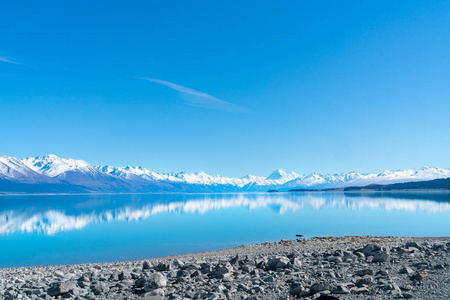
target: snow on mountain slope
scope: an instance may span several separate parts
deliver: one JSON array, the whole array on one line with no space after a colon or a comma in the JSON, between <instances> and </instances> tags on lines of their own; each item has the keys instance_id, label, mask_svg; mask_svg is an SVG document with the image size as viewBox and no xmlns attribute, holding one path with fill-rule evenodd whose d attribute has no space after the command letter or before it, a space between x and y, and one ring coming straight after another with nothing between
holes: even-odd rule
<instances>
[{"instance_id":1,"label":"snow on mountain slope","mask_svg":"<svg viewBox=\"0 0 450 300\"><path fill-rule=\"evenodd\" d=\"M66 172L71 171L75 171L86 174L94 174L99 171L86 162L81 160L76 160L68 158L59 158L57 155L49 155L34 157L27 158L22 160L22 162L35 171L39 173L44 174L51 177L57 177Z\"/></svg>"},{"instance_id":2,"label":"snow on mountain slope","mask_svg":"<svg viewBox=\"0 0 450 300\"><path fill-rule=\"evenodd\" d=\"M267 177L266 176L266 180L280 181L284 181L285 182L289 181L302 177L302 176L294 172L292 172L288 173L281 169L278 169L273 172Z\"/></svg>"},{"instance_id":3,"label":"snow on mountain slope","mask_svg":"<svg viewBox=\"0 0 450 300\"><path fill-rule=\"evenodd\" d=\"M164 174L151 171L142 167L133 167L129 166L125 167L96 166L97 169L112 175L130 179L136 179L136 176L143 179L151 181L162 181L180 183L195 185L230 185L238 187L242 187L258 177L255 176L250 178L234 178L224 177L217 175L209 175L203 172L189 173L182 172L178 173L175 172Z\"/></svg>"},{"instance_id":4,"label":"snow on mountain slope","mask_svg":"<svg viewBox=\"0 0 450 300\"><path fill-rule=\"evenodd\" d=\"M288 173L282 170L277 170L267 177L268 178L258 176L250 175L240 178L225 177L218 175L209 175L202 171L194 173L176 172L164 174L153 172L142 167L133 167L129 166L125 167L95 166L98 170L116 176L117 176L129 179L134 179L138 176L144 179L152 181L161 181L181 183L192 185L215 186L223 186L234 187L238 189L246 187L245 191L251 186L263 187L272 186L278 186L296 178L302 177L302 176L293 172L292 173Z\"/></svg>"},{"instance_id":5,"label":"snow on mountain slope","mask_svg":"<svg viewBox=\"0 0 450 300\"><path fill-rule=\"evenodd\" d=\"M47 155L43 156L33 157L22 159L22 162L35 171L41 174L58 179L64 182L76 185L88 187L90 190L101 191L116 191L128 189L131 185L116 177L100 171L84 161L80 160L76 160L69 158L61 158L55 155Z\"/></svg>"},{"instance_id":6,"label":"snow on mountain slope","mask_svg":"<svg viewBox=\"0 0 450 300\"><path fill-rule=\"evenodd\" d=\"M12 157L2 156L0 159L0 179L6 179L11 181L27 183L48 182L56 182L58 181L43 175L42 175L30 168L20 160L16 158Z\"/></svg>"},{"instance_id":7,"label":"snow on mountain slope","mask_svg":"<svg viewBox=\"0 0 450 300\"><path fill-rule=\"evenodd\" d=\"M363 186L371 184L389 184L406 182L431 180L439 178L446 178L450 177L450 169L437 168L431 167L424 167L417 170L413 169L393 171L387 170L377 174L362 174L353 172L349 173L340 173L332 175L326 175L315 173L313 173L303 178L296 179L288 182L281 187L287 189L292 188L307 188L312 189L335 188L354 186Z\"/></svg>"},{"instance_id":8,"label":"snow on mountain slope","mask_svg":"<svg viewBox=\"0 0 450 300\"><path fill-rule=\"evenodd\" d=\"M120 167L106 166L96 166L95 164L94 168L95 168L101 172L112 175L113 176L120 177L128 180L139 181L146 180L150 180L149 178L145 178L142 176L130 171L130 167L126 167L124 168Z\"/></svg>"},{"instance_id":9,"label":"snow on mountain slope","mask_svg":"<svg viewBox=\"0 0 450 300\"><path fill-rule=\"evenodd\" d=\"M204 172L188 173L183 172L175 173L157 173L142 167L133 167L93 166L84 161L67 158L60 158L54 155L46 155L21 160L11 157L0 157L0 179L24 183L36 183L40 182L66 184L77 186L77 190L84 187L89 191L122 192L150 192L154 191L211 192L265 191L269 189L287 190L296 188L311 189L338 188L352 186L363 186L371 184L386 184L430 180L450 177L450 169L427 167L416 170L412 169L400 171L385 171L378 174L364 174L353 172L348 173L326 174L312 173L308 175L302 175L292 172L288 173L280 169L276 170L266 177L248 175L241 178L226 177L218 175L209 175Z\"/></svg>"}]
</instances>

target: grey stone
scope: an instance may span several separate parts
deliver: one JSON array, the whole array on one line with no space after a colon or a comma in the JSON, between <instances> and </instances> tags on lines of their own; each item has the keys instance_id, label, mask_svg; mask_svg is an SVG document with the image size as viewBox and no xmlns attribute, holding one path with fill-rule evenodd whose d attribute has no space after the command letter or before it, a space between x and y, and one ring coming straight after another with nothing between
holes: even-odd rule
<instances>
[{"instance_id":1,"label":"grey stone","mask_svg":"<svg viewBox=\"0 0 450 300\"><path fill-rule=\"evenodd\" d=\"M406 299L410 299L414 297L415 296L411 293L407 292L403 292L403 297Z\"/></svg>"},{"instance_id":2,"label":"grey stone","mask_svg":"<svg viewBox=\"0 0 450 300\"><path fill-rule=\"evenodd\" d=\"M298 283L292 283L290 287L290 295L294 296L298 296L300 293L300 292L304 291L304 288L302 284L297 282Z\"/></svg>"},{"instance_id":3,"label":"grey stone","mask_svg":"<svg viewBox=\"0 0 450 300\"><path fill-rule=\"evenodd\" d=\"M225 263L219 264L216 268L214 272L215 276L219 276L217 277L223 276L223 275L228 273L233 272L233 268L229 262L227 262Z\"/></svg>"},{"instance_id":4,"label":"grey stone","mask_svg":"<svg viewBox=\"0 0 450 300\"><path fill-rule=\"evenodd\" d=\"M65 273L59 270L55 270L57 271L54 271L54 275L58 277L64 277L65 274L63 274Z\"/></svg>"},{"instance_id":5,"label":"grey stone","mask_svg":"<svg viewBox=\"0 0 450 300\"><path fill-rule=\"evenodd\" d=\"M158 265L153 268L157 271L167 271L171 269L171 264L169 263L159 263Z\"/></svg>"},{"instance_id":6,"label":"grey stone","mask_svg":"<svg viewBox=\"0 0 450 300\"><path fill-rule=\"evenodd\" d=\"M129 273L131 272L125 271L121 272L118 276L118 279L121 280L127 280L132 278L131 274Z\"/></svg>"},{"instance_id":7,"label":"grey stone","mask_svg":"<svg viewBox=\"0 0 450 300\"><path fill-rule=\"evenodd\" d=\"M78 278L78 281L83 282L90 282L91 280L90 276L87 274L83 274L82 276Z\"/></svg>"},{"instance_id":8,"label":"grey stone","mask_svg":"<svg viewBox=\"0 0 450 300\"><path fill-rule=\"evenodd\" d=\"M252 295L248 297L247 296L246 300L261 300L264 299L256 295Z\"/></svg>"},{"instance_id":9,"label":"grey stone","mask_svg":"<svg viewBox=\"0 0 450 300\"><path fill-rule=\"evenodd\" d=\"M310 291L311 294L315 294L323 291L329 290L329 287L325 285L318 283L316 283L311 286Z\"/></svg>"},{"instance_id":10,"label":"grey stone","mask_svg":"<svg viewBox=\"0 0 450 300\"><path fill-rule=\"evenodd\" d=\"M377 279L382 278L389 278L389 272L386 270L379 270L375 275L377 276L375 276Z\"/></svg>"},{"instance_id":11,"label":"grey stone","mask_svg":"<svg viewBox=\"0 0 450 300\"><path fill-rule=\"evenodd\" d=\"M109 280L112 281L117 281L119 280L119 276L117 275L120 275L116 272L115 271L112 275L111 273Z\"/></svg>"},{"instance_id":12,"label":"grey stone","mask_svg":"<svg viewBox=\"0 0 450 300\"><path fill-rule=\"evenodd\" d=\"M229 282L233 281L233 278L230 273L226 273L227 274L223 274L221 277L222 281L225 282Z\"/></svg>"},{"instance_id":13,"label":"grey stone","mask_svg":"<svg viewBox=\"0 0 450 300\"><path fill-rule=\"evenodd\" d=\"M414 271L409 267L404 267L399 270L399 274L407 274L409 275L414 273Z\"/></svg>"},{"instance_id":14,"label":"grey stone","mask_svg":"<svg viewBox=\"0 0 450 300\"><path fill-rule=\"evenodd\" d=\"M192 275L186 270L180 270L176 273L176 277L180 278L181 277L189 277Z\"/></svg>"},{"instance_id":15,"label":"grey stone","mask_svg":"<svg viewBox=\"0 0 450 300\"><path fill-rule=\"evenodd\" d=\"M164 287L167 285L167 277L162 274L158 272L150 274L144 287L144 290L147 292L151 291L151 290L159 288Z\"/></svg>"},{"instance_id":16,"label":"grey stone","mask_svg":"<svg viewBox=\"0 0 450 300\"><path fill-rule=\"evenodd\" d=\"M234 265L238 263L239 263L240 259L239 255L236 255L236 256L228 262L233 265Z\"/></svg>"},{"instance_id":17,"label":"grey stone","mask_svg":"<svg viewBox=\"0 0 450 300\"><path fill-rule=\"evenodd\" d=\"M138 299L142 300L164 300L164 297L162 296L146 296Z\"/></svg>"},{"instance_id":18,"label":"grey stone","mask_svg":"<svg viewBox=\"0 0 450 300\"><path fill-rule=\"evenodd\" d=\"M156 288L151 290L146 293L146 296L164 296L165 294L164 289L160 288Z\"/></svg>"},{"instance_id":19,"label":"grey stone","mask_svg":"<svg viewBox=\"0 0 450 300\"><path fill-rule=\"evenodd\" d=\"M350 290L345 286L341 285L339 285L337 286L331 290L331 293L334 294L350 294Z\"/></svg>"},{"instance_id":20,"label":"grey stone","mask_svg":"<svg viewBox=\"0 0 450 300\"><path fill-rule=\"evenodd\" d=\"M147 281L145 277L141 277L139 278L135 281L135 285L136 287L140 287L140 288L144 287Z\"/></svg>"},{"instance_id":21,"label":"grey stone","mask_svg":"<svg viewBox=\"0 0 450 300\"><path fill-rule=\"evenodd\" d=\"M368 244L360 251L366 256L372 256L376 254L381 252L381 246L377 244Z\"/></svg>"},{"instance_id":22,"label":"grey stone","mask_svg":"<svg viewBox=\"0 0 450 300\"><path fill-rule=\"evenodd\" d=\"M358 276L373 275L374 275L374 271L371 269L359 269L361 270L357 270L354 275Z\"/></svg>"},{"instance_id":23,"label":"grey stone","mask_svg":"<svg viewBox=\"0 0 450 300\"><path fill-rule=\"evenodd\" d=\"M269 261L266 266L266 270L275 270L279 268L286 268L286 267L290 261L289 260L287 257L276 257L269 260Z\"/></svg>"},{"instance_id":24,"label":"grey stone","mask_svg":"<svg viewBox=\"0 0 450 300\"><path fill-rule=\"evenodd\" d=\"M143 270L147 270L151 268L151 266L149 262L147 261L146 260L143 264Z\"/></svg>"},{"instance_id":25,"label":"grey stone","mask_svg":"<svg viewBox=\"0 0 450 300\"><path fill-rule=\"evenodd\" d=\"M386 252L383 252L375 254L372 260L373 263L384 262L388 262L390 258L390 255Z\"/></svg>"},{"instance_id":26,"label":"grey stone","mask_svg":"<svg viewBox=\"0 0 450 300\"><path fill-rule=\"evenodd\" d=\"M365 278L361 278L357 280L355 284L356 284L356 286L368 285L369 284L373 282L373 278L371 277L363 277Z\"/></svg>"},{"instance_id":27,"label":"grey stone","mask_svg":"<svg viewBox=\"0 0 450 300\"><path fill-rule=\"evenodd\" d=\"M293 257L290 261L289 267L296 269L300 269L302 267L302 263L300 259Z\"/></svg>"},{"instance_id":28,"label":"grey stone","mask_svg":"<svg viewBox=\"0 0 450 300\"><path fill-rule=\"evenodd\" d=\"M409 278L412 280L415 281L422 281L429 278L429 274L424 272L418 272Z\"/></svg>"},{"instance_id":29,"label":"grey stone","mask_svg":"<svg viewBox=\"0 0 450 300\"><path fill-rule=\"evenodd\" d=\"M47 291L48 295L52 296L56 296L65 294L69 292L72 289L76 288L76 287L75 283L69 282L59 282L51 285L51 286Z\"/></svg>"},{"instance_id":30,"label":"grey stone","mask_svg":"<svg viewBox=\"0 0 450 300\"><path fill-rule=\"evenodd\" d=\"M365 294L369 292L369 291L366 287L363 287L359 288L355 290L355 294Z\"/></svg>"},{"instance_id":31,"label":"grey stone","mask_svg":"<svg viewBox=\"0 0 450 300\"><path fill-rule=\"evenodd\" d=\"M105 283L101 282L96 284L91 285L91 290L94 294L95 295L99 295L101 294L109 291L109 288Z\"/></svg>"},{"instance_id":32,"label":"grey stone","mask_svg":"<svg viewBox=\"0 0 450 300\"><path fill-rule=\"evenodd\" d=\"M404 247L404 248L408 249L409 248L415 248L419 250L423 250L423 247L421 246L416 242L409 241L411 242L407 242Z\"/></svg>"}]
</instances>

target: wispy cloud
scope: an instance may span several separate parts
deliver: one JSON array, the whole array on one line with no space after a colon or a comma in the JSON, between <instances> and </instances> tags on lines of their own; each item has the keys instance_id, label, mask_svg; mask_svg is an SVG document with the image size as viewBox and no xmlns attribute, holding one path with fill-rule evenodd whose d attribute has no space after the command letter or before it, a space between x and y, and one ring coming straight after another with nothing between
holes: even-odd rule
<instances>
[{"instance_id":1,"label":"wispy cloud","mask_svg":"<svg viewBox=\"0 0 450 300\"><path fill-rule=\"evenodd\" d=\"M4 57L0 57L0 62L10 63L15 64L20 64L20 63L10 60Z\"/></svg>"},{"instance_id":2,"label":"wispy cloud","mask_svg":"<svg viewBox=\"0 0 450 300\"><path fill-rule=\"evenodd\" d=\"M240 113L246 112L246 109L240 106L219 99L215 97L205 93L186 87L170 82L158 79L141 77L137 77L137 78L157 83L168 87L174 90L179 92L188 105L224 111Z\"/></svg>"}]
</instances>

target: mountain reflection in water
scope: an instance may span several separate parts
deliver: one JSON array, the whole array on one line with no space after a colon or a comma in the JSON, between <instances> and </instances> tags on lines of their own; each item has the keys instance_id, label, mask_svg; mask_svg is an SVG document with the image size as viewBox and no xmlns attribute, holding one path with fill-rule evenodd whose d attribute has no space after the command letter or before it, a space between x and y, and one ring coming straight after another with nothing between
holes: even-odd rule
<instances>
[{"instance_id":1,"label":"mountain reflection in water","mask_svg":"<svg viewBox=\"0 0 450 300\"><path fill-rule=\"evenodd\" d=\"M92 223L98 223L119 221L136 222L161 214L205 214L212 211L220 211L235 208L245 208L251 213L262 208L269 208L282 215L288 212L294 212L304 209L320 210L324 209L345 210L357 210L368 209L390 211L424 212L433 214L446 212L450 212L450 193L435 193L392 193L384 194L370 193L366 194L348 193L291 193L269 194L163 194L121 195L49 195L17 196L0 196L0 234L5 235L19 232L24 233L41 233L47 235L53 235L62 231L79 230Z\"/></svg>"}]
</instances>

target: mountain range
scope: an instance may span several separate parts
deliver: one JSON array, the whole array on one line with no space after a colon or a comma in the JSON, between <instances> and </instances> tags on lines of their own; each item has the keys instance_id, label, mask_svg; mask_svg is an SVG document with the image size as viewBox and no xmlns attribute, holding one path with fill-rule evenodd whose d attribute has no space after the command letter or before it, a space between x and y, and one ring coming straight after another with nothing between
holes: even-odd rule
<instances>
[{"instance_id":1,"label":"mountain range","mask_svg":"<svg viewBox=\"0 0 450 300\"><path fill-rule=\"evenodd\" d=\"M226 177L218 175L210 175L203 172L189 173L181 172L175 173L157 173L142 167L134 167L130 166L122 167L91 165L84 161L67 158L61 158L55 155L47 155L20 159L6 156L0 157L0 193L88 193L92 192L121 193L176 192L243 192L266 191L272 189L280 190L301 189L324 189L341 188L374 184L383 185L388 184L430 180L450 177L450 169L430 167L395 171L388 170L377 174L371 174L352 172L348 173L326 174L314 173L307 175L303 175L292 172L288 173L280 169L276 170L266 177L248 175L241 178Z\"/></svg>"}]
</instances>

